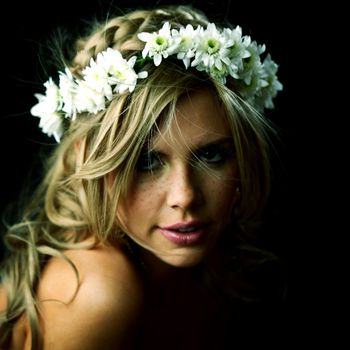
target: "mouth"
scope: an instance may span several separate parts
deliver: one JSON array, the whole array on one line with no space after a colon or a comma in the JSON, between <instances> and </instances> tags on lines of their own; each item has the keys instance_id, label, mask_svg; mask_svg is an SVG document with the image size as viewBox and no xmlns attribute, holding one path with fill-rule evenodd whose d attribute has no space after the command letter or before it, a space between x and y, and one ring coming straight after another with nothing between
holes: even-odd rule
<instances>
[{"instance_id":1,"label":"mouth","mask_svg":"<svg viewBox=\"0 0 350 350\"><path fill-rule=\"evenodd\" d=\"M160 227L160 233L169 240L174 243L185 246L190 245L198 244L202 241L206 234L207 230L206 225L201 222L191 222L187 223L177 223L177 224L165 227Z\"/></svg>"}]
</instances>

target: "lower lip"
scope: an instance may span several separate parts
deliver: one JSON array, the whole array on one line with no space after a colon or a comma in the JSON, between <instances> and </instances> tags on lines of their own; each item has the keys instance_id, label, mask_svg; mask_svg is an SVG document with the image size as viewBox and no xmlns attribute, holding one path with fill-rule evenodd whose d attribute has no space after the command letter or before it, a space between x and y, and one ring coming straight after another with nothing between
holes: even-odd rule
<instances>
[{"instance_id":1,"label":"lower lip","mask_svg":"<svg viewBox=\"0 0 350 350\"><path fill-rule=\"evenodd\" d=\"M203 238L205 231L204 229L199 229L195 231L191 232L183 232L183 233L170 230L160 229L161 234L168 239L173 242L179 245L191 245L199 243Z\"/></svg>"}]
</instances>

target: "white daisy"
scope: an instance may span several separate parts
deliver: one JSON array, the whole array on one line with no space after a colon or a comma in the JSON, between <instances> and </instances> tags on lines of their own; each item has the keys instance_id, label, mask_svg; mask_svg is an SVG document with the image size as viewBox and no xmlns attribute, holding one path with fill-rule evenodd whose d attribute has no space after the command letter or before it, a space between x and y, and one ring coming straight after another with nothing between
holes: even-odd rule
<instances>
[{"instance_id":1,"label":"white daisy","mask_svg":"<svg viewBox=\"0 0 350 350\"><path fill-rule=\"evenodd\" d=\"M108 82L108 70L107 72L104 56L100 53L96 57L96 62L91 58L89 66L88 66L82 71L86 85L96 92L103 94L109 99L113 98L112 97L112 90L110 85Z\"/></svg>"},{"instance_id":2,"label":"white daisy","mask_svg":"<svg viewBox=\"0 0 350 350\"><path fill-rule=\"evenodd\" d=\"M88 112L94 114L105 109L105 96L103 93L93 89L87 85L85 80L78 80L77 91L75 98L76 109L79 113Z\"/></svg>"},{"instance_id":3,"label":"white daisy","mask_svg":"<svg viewBox=\"0 0 350 350\"><path fill-rule=\"evenodd\" d=\"M209 71L212 66L215 66L218 70L222 69L223 64L228 65L230 64L229 54L230 52L228 48L233 45L233 39L225 37L218 29L217 31L215 24L209 23L206 30L200 28L198 35L198 41L197 45L195 58L192 62L191 66L194 67L198 65L204 67L206 71Z\"/></svg>"},{"instance_id":4,"label":"white daisy","mask_svg":"<svg viewBox=\"0 0 350 350\"><path fill-rule=\"evenodd\" d=\"M42 130L45 133L49 136L54 136L58 143L63 133L63 118L59 110L62 108L62 100L58 86L53 82L52 78L48 78L50 79L44 83L46 90L45 95L39 94L35 94L35 96L39 102L32 107L30 111L32 115L40 118L39 126Z\"/></svg>"},{"instance_id":5,"label":"white daisy","mask_svg":"<svg viewBox=\"0 0 350 350\"><path fill-rule=\"evenodd\" d=\"M177 59L182 60L187 70L190 65L190 59L195 56L196 44L196 37L199 31L200 26L195 30L192 25L189 24L185 27L181 27L179 31L173 28L171 34L174 40L178 43L177 50Z\"/></svg>"},{"instance_id":6,"label":"white daisy","mask_svg":"<svg viewBox=\"0 0 350 350\"><path fill-rule=\"evenodd\" d=\"M65 68L65 73L59 71L59 88L63 103L62 111L64 112L66 117L75 120L77 112L75 102L75 97L77 88L77 84L74 79L69 69Z\"/></svg>"},{"instance_id":7,"label":"white daisy","mask_svg":"<svg viewBox=\"0 0 350 350\"><path fill-rule=\"evenodd\" d=\"M146 42L145 46L142 52L142 57L145 58L147 56L153 59L155 66L159 66L162 60L162 58L166 58L174 53L178 44L178 40L177 40L171 36L170 26L170 22L165 22L163 26L159 31L160 32L152 33L143 32L138 34L138 37L141 41Z\"/></svg>"},{"instance_id":8,"label":"white daisy","mask_svg":"<svg viewBox=\"0 0 350 350\"><path fill-rule=\"evenodd\" d=\"M121 57L119 60L114 62L113 66L110 67L109 72L110 75L108 79L109 84L115 85L114 92L121 94L127 91L132 92L135 88L138 78L145 75L140 74L140 76L135 72L133 68L136 61L136 56L133 56L127 61ZM145 71L141 73L146 73Z\"/></svg>"}]
</instances>

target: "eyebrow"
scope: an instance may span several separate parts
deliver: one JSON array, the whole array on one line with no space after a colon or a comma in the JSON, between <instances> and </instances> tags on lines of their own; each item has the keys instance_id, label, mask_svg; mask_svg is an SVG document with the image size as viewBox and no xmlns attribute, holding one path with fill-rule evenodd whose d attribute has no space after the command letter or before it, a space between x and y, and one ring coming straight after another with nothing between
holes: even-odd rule
<instances>
[{"instance_id":1,"label":"eyebrow","mask_svg":"<svg viewBox=\"0 0 350 350\"><path fill-rule=\"evenodd\" d=\"M206 142L206 141L197 145L196 149L201 149L213 146L227 144L232 144L232 146L234 142L232 138L233 137L224 137L222 138L216 139L212 141Z\"/></svg>"},{"instance_id":2,"label":"eyebrow","mask_svg":"<svg viewBox=\"0 0 350 350\"><path fill-rule=\"evenodd\" d=\"M191 149L191 151L195 153L203 149L214 146L229 145L233 147L234 146L234 142L232 137L223 137L221 138L215 139L211 141L207 142L206 140L196 145L194 149ZM163 152L153 145L148 149L150 150L158 153L162 153Z\"/></svg>"}]
</instances>

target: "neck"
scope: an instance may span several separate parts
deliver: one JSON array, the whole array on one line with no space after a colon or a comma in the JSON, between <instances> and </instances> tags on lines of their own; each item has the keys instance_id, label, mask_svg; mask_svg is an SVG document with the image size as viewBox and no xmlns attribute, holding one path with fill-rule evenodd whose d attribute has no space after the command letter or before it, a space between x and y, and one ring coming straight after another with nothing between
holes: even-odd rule
<instances>
[{"instance_id":1,"label":"neck","mask_svg":"<svg viewBox=\"0 0 350 350\"><path fill-rule=\"evenodd\" d=\"M175 267L162 261L161 259L156 256L151 252L142 249L141 254L142 259L144 262L147 279L156 285L167 283L168 286L182 282L195 280L196 276L200 269L200 265L192 267Z\"/></svg>"}]
</instances>

